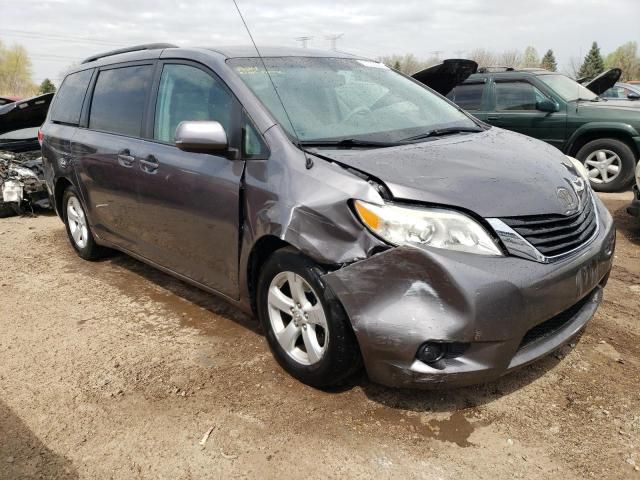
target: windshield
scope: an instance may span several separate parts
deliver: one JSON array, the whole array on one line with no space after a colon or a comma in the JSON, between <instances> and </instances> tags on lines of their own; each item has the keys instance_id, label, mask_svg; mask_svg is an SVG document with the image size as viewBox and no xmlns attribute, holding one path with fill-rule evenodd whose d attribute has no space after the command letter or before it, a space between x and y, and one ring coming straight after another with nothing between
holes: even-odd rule
<instances>
[{"instance_id":1,"label":"windshield","mask_svg":"<svg viewBox=\"0 0 640 480\"><path fill-rule=\"evenodd\" d=\"M590 100L594 100L598 98L596 94L589 90L572 79L566 76L558 74L559 75L540 75L536 77L548 86L566 101L574 101L578 99Z\"/></svg>"},{"instance_id":2,"label":"windshield","mask_svg":"<svg viewBox=\"0 0 640 480\"><path fill-rule=\"evenodd\" d=\"M325 141L337 141L348 139L382 142L396 142L437 129L454 127L467 128L478 128L477 124L455 107L428 90L379 63L352 59L313 57L271 57L264 60L286 110L285 113L259 58L232 59L228 62L243 81L272 113L283 128L302 142Z\"/></svg>"}]
</instances>

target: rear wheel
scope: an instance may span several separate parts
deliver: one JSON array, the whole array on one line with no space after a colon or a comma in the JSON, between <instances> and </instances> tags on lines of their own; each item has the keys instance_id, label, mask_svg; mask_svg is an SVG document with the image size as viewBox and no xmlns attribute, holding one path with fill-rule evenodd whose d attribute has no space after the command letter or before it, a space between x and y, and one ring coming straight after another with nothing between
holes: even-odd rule
<instances>
[{"instance_id":1,"label":"rear wheel","mask_svg":"<svg viewBox=\"0 0 640 480\"><path fill-rule=\"evenodd\" d=\"M63 195L62 207L63 219L66 226L67 233L71 244L81 258L88 260L93 260L102 258L109 250L100 246L96 243L92 234L90 228L85 211L80 201L77 191L74 186L69 186L65 191Z\"/></svg>"},{"instance_id":2,"label":"rear wheel","mask_svg":"<svg viewBox=\"0 0 640 480\"><path fill-rule=\"evenodd\" d=\"M578 152L576 156L585 166L589 174L591 184L595 191L610 192L619 191L628 186L633 178L636 163L636 159L633 150L625 143L616 139L606 138L591 141L584 145Z\"/></svg>"},{"instance_id":3,"label":"rear wheel","mask_svg":"<svg viewBox=\"0 0 640 480\"><path fill-rule=\"evenodd\" d=\"M324 272L313 262L292 248L285 248L274 253L265 264L260 274L257 293L258 313L271 349L276 359L287 372L302 382L315 387L326 387L340 384L360 366L360 355L355 337L348 323L348 319L341 305L323 283L321 277Z\"/></svg>"}]
</instances>

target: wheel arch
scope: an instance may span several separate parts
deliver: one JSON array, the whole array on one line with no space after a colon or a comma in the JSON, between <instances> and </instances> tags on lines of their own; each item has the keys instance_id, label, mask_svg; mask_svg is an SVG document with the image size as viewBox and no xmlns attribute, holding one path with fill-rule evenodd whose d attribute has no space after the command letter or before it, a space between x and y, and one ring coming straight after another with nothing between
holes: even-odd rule
<instances>
[{"instance_id":1,"label":"wheel arch","mask_svg":"<svg viewBox=\"0 0 640 480\"><path fill-rule=\"evenodd\" d=\"M262 267L269 257L276 251L282 248L294 246L274 235L267 234L255 241L251 249L248 259L246 273L247 290L249 294L249 299L252 312L257 316L257 305L256 301L257 285L258 278Z\"/></svg>"},{"instance_id":2,"label":"wheel arch","mask_svg":"<svg viewBox=\"0 0 640 480\"><path fill-rule=\"evenodd\" d=\"M633 138L640 135L633 127L627 124L603 123L594 123L582 126L571 136L566 153L571 156L575 156L582 147L591 141L599 139L612 138L623 142L633 151L636 159L640 156L640 152Z\"/></svg>"},{"instance_id":3,"label":"wheel arch","mask_svg":"<svg viewBox=\"0 0 640 480\"><path fill-rule=\"evenodd\" d=\"M56 212L61 219L63 218L62 207L62 203L64 192L68 187L74 185L71 181L65 177L61 177L56 180L54 188L54 198L55 208Z\"/></svg>"}]
</instances>

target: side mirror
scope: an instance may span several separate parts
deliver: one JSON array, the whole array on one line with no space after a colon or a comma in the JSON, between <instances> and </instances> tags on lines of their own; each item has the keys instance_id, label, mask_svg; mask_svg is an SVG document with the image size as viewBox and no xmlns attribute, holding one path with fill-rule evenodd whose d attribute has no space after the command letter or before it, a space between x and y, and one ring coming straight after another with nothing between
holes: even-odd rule
<instances>
[{"instance_id":1,"label":"side mirror","mask_svg":"<svg viewBox=\"0 0 640 480\"><path fill-rule=\"evenodd\" d=\"M627 96L628 99L633 100L640 100L640 94L634 92L630 92Z\"/></svg>"},{"instance_id":2,"label":"side mirror","mask_svg":"<svg viewBox=\"0 0 640 480\"><path fill-rule=\"evenodd\" d=\"M559 107L557 103L553 101L548 99L543 99L545 100L538 101L536 104L536 109L540 111L547 112L551 113L559 111Z\"/></svg>"},{"instance_id":3,"label":"side mirror","mask_svg":"<svg viewBox=\"0 0 640 480\"><path fill-rule=\"evenodd\" d=\"M226 133L223 127L219 122L213 121L183 121L177 126L175 134L175 144L179 149L187 152L204 153L223 153L228 151L228 141Z\"/></svg>"}]
</instances>

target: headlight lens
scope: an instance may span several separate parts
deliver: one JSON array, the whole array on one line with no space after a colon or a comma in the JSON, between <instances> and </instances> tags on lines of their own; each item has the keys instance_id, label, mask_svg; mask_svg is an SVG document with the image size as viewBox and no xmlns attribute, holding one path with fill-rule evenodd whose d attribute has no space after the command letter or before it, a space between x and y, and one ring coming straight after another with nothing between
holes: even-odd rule
<instances>
[{"instance_id":1,"label":"headlight lens","mask_svg":"<svg viewBox=\"0 0 640 480\"><path fill-rule=\"evenodd\" d=\"M403 245L426 246L486 255L502 256L502 252L488 233L481 225L471 218L461 213L445 209L408 207L390 204L378 205L358 200L354 200L354 206L360 220L375 234L387 242L396 246Z\"/></svg>"},{"instance_id":2,"label":"headlight lens","mask_svg":"<svg viewBox=\"0 0 640 480\"><path fill-rule=\"evenodd\" d=\"M576 159L567 155L566 157L567 157L580 176L589 184L590 178L589 180L589 175L587 170L583 163Z\"/></svg>"}]
</instances>

